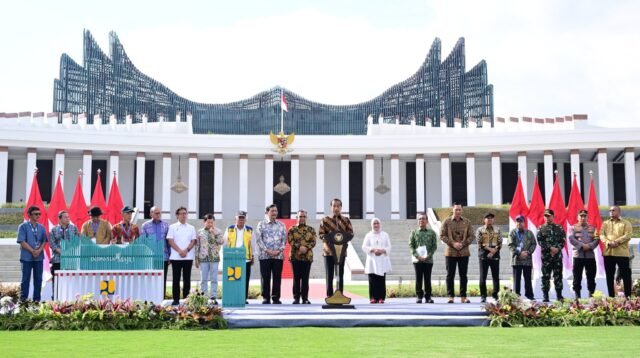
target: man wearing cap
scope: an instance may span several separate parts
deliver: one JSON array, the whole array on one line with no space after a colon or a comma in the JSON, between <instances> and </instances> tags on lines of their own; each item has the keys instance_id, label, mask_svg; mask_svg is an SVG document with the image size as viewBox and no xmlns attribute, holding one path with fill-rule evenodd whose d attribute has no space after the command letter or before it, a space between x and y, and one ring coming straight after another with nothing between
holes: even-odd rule
<instances>
[{"instance_id":1,"label":"man wearing cap","mask_svg":"<svg viewBox=\"0 0 640 358\"><path fill-rule=\"evenodd\" d=\"M468 264L470 253L469 246L473 239L471 231L471 222L462 216L463 209L461 203L455 202L452 209L453 214L443 222L441 227L440 238L446 245L445 250L445 261L447 273L446 279L448 303L454 303L454 283L456 267L458 267L460 279L460 295L462 303L471 303L467 298L467 276Z\"/></svg>"},{"instance_id":2,"label":"man wearing cap","mask_svg":"<svg viewBox=\"0 0 640 358\"><path fill-rule=\"evenodd\" d=\"M94 240L96 244L107 245L111 243L111 226L108 221L101 219L100 217L103 213L99 207L95 206L90 208L89 212L88 212L91 218L83 224L81 231L81 236L86 236Z\"/></svg>"},{"instance_id":3,"label":"man wearing cap","mask_svg":"<svg viewBox=\"0 0 640 358\"><path fill-rule=\"evenodd\" d=\"M532 255L537 246L534 234L529 230L525 228L525 217L519 214L516 218L516 228L510 231L509 236L509 241L508 245L511 252L511 263L513 271L513 281L516 294L521 295L521 278L524 277L525 297L530 300L534 299L532 284Z\"/></svg>"},{"instance_id":4,"label":"man wearing cap","mask_svg":"<svg viewBox=\"0 0 640 358\"><path fill-rule=\"evenodd\" d=\"M565 241L566 235L564 230L561 226L554 223L554 212L550 209L545 209L544 214L546 222L541 226L536 237L541 248L542 260L542 278L541 283L543 294L543 302L549 302L550 278L552 272L554 277L554 285L556 292L556 297L560 302L564 299L562 295L563 281L563 276L562 251L565 245Z\"/></svg>"},{"instance_id":5,"label":"man wearing cap","mask_svg":"<svg viewBox=\"0 0 640 358\"><path fill-rule=\"evenodd\" d=\"M605 244L605 248L603 254L608 291L610 297L614 297L614 278L617 265L622 276L625 296L628 297L631 295L631 271L629 265L629 242L631 238L632 228L630 222L621 218L619 206L612 206L609 211L611 217L602 224L600 237Z\"/></svg>"},{"instance_id":6,"label":"man wearing cap","mask_svg":"<svg viewBox=\"0 0 640 358\"><path fill-rule=\"evenodd\" d=\"M111 243L116 244L131 243L139 237L140 235L139 229L136 224L131 223L132 214L134 211L130 206L126 206L121 210L122 216L122 221L112 227L112 236Z\"/></svg>"},{"instance_id":7,"label":"man wearing cap","mask_svg":"<svg viewBox=\"0 0 640 358\"><path fill-rule=\"evenodd\" d=\"M497 301L500 286L499 279L499 268L500 252L502 245L502 237L500 229L493 225L495 216L491 211L484 214L484 225L480 227L476 230L476 241L478 245L479 266L480 272L480 279L479 283L481 296L481 303L486 303L487 293L486 281L489 269L491 270L493 287L492 296Z\"/></svg>"},{"instance_id":8,"label":"man wearing cap","mask_svg":"<svg viewBox=\"0 0 640 358\"><path fill-rule=\"evenodd\" d=\"M246 276L245 301L248 305L247 297L248 299L249 283L251 275L251 267L254 262L253 245L252 247L253 237L253 229L249 226L245 225L246 217L246 212L242 211L237 211L235 218L235 224L227 227L224 234L224 247L233 248L239 248L243 247L245 251L246 268L245 269Z\"/></svg>"},{"instance_id":9,"label":"man wearing cap","mask_svg":"<svg viewBox=\"0 0 640 358\"><path fill-rule=\"evenodd\" d=\"M596 273L596 262L593 250L599 245L599 236L595 227L587 223L588 210L580 210L578 216L578 222L572 228L572 233L569 238L573 248L573 289L577 300L581 297L583 270L586 271L587 286L590 298L595 291L596 285L595 279Z\"/></svg>"}]
</instances>

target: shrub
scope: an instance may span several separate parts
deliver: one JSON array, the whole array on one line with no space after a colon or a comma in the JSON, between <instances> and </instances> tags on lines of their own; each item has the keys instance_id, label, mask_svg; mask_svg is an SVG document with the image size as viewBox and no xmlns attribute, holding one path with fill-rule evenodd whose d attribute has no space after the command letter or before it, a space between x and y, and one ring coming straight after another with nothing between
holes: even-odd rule
<instances>
[{"instance_id":1,"label":"shrub","mask_svg":"<svg viewBox=\"0 0 640 358\"><path fill-rule=\"evenodd\" d=\"M16 231L17 229L17 225L22 224L20 223L24 222L24 218L23 213L2 213L4 214L0 214L0 225L16 225Z\"/></svg>"},{"instance_id":2,"label":"shrub","mask_svg":"<svg viewBox=\"0 0 640 358\"><path fill-rule=\"evenodd\" d=\"M12 302L16 302L19 300L20 294L20 285L18 284L10 284L0 283L0 297L4 298L5 297L9 297L14 301Z\"/></svg>"}]
</instances>

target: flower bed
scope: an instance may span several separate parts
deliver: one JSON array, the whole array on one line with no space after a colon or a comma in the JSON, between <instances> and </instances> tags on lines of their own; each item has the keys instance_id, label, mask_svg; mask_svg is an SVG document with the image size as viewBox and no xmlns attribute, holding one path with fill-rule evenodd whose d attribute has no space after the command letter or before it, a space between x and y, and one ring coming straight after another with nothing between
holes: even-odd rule
<instances>
[{"instance_id":1,"label":"flower bed","mask_svg":"<svg viewBox=\"0 0 640 358\"><path fill-rule=\"evenodd\" d=\"M489 313L490 327L532 327L555 326L640 326L640 297L634 297L627 299L620 297L612 298L604 297L601 292L597 291L592 298L576 301L557 302L553 304L548 304L522 299L510 291L504 290L500 292L500 302L485 304L484 309Z\"/></svg>"},{"instance_id":2,"label":"flower bed","mask_svg":"<svg viewBox=\"0 0 640 358\"><path fill-rule=\"evenodd\" d=\"M4 297L0 302L0 330L126 330L149 329L222 329L228 326L222 315L222 310L216 306L209 304L207 298L197 292L189 295L184 306L171 306L165 307L145 302L126 300L95 299L90 295L79 297L74 301L68 302L23 303L17 306L10 297Z\"/></svg>"}]
</instances>

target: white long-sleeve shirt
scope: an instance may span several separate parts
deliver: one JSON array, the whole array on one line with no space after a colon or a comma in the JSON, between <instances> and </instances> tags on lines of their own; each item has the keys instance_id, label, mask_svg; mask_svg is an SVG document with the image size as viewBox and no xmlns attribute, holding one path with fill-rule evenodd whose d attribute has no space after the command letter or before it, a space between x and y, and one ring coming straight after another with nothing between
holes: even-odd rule
<instances>
[{"instance_id":1,"label":"white long-sleeve shirt","mask_svg":"<svg viewBox=\"0 0 640 358\"><path fill-rule=\"evenodd\" d=\"M365 266L365 274L375 274L381 276L391 271L391 262L389 256L391 249L391 244L389 235L385 232L381 230L379 234L372 231L365 236L362 248L367 255ZM377 256L371 252L372 249L384 249L387 253Z\"/></svg>"}]
</instances>

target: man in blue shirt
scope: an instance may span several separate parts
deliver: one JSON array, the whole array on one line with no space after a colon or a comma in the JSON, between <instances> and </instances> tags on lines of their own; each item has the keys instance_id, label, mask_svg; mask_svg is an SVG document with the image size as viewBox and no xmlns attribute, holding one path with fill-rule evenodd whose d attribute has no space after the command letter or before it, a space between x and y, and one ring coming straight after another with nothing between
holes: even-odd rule
<instances>
[{"instance_id":1,"label":"man in blue shirt","mask_svg":"<svg viewBox=\"0 0 640 358\"><path fill-rule=\"evenodd\" d=\"M43 266L44 252L45 243L48 241L45 227L37 222L41 215L41 211L39 207L35 206L28 207L27 213L29 217L29 221L25 222L18 227L17 243L21 245L20 254L20 260L22 268L21 288L20 301L24 301L28 299L29 289L32 272L34 281L33 288L33 301L38 302L41 300L41 293Z\"/></svg>"},{"instance_id":2,"label":"man in blue shirt","mask_svg":"<svg viewBox=\"0 0 640 358\"><path fill-rule=\"evenodd\" d=\"M170 248L166 239L169 228L169 224L161 219L161 209L154 205L150 210L150 215L152 219L143 223L140 233L149 236L154 235L156 239L163 241L165 245L164 256L164 273L163 298L166 294L166 285L168 269L170 262L169 258L170 256Z\"/></svg>"}]
</instances>

